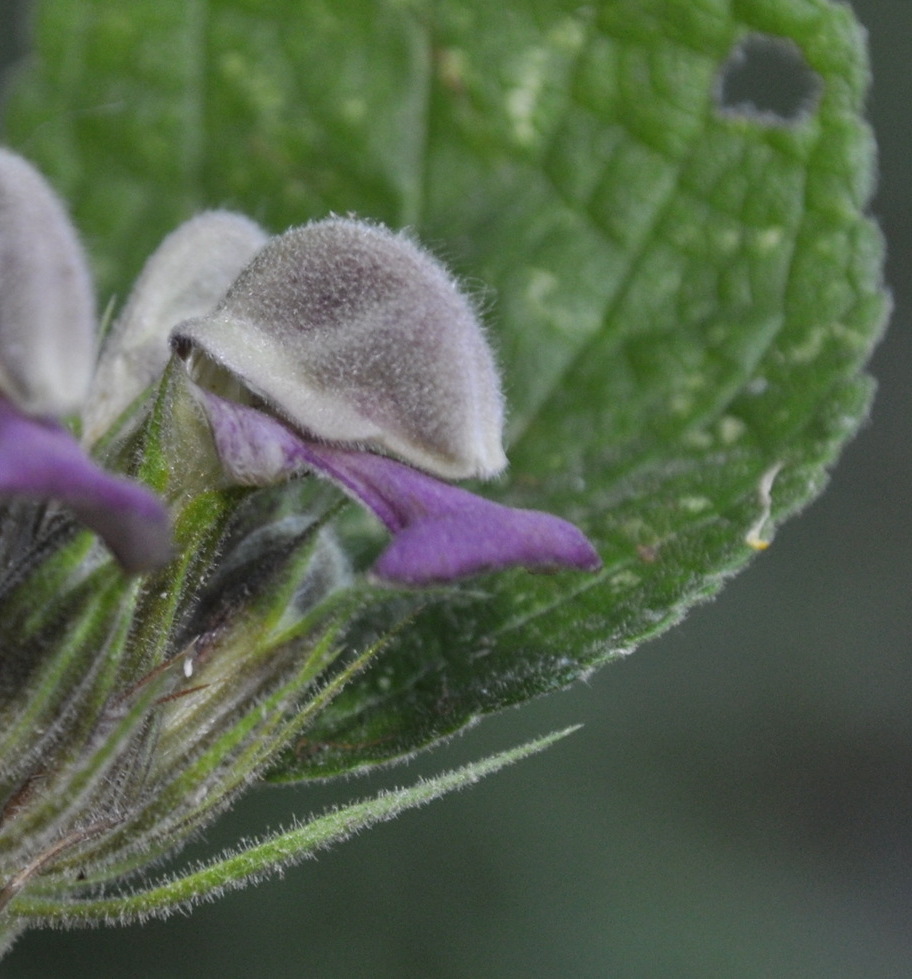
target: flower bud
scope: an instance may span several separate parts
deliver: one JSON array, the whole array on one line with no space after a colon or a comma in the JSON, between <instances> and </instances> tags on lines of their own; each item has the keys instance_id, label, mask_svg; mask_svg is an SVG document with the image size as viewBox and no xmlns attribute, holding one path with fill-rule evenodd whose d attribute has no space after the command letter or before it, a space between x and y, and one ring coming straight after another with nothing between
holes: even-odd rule
<instances>
[{"instance_id":1,"label":"flower bud","mask_svg":"<svg viewBox=\"0 0 912 979\"><path fill-rule=\"evenodd\" d=\"M385 451L445 479L496 475L507 463L502 447L503 401L494 360L472 306L443 266L405 236L357 220L333 218L293 229L271 241L246 268L213 313L181 324L172 333L172 343L200 385L224 394L224 381L238 382L302 432L323 440Z\"/></svg>"},{"instance_id":2,"label":"flower bud","mask_svg":"<svg viewBox=\"0 0 912 979\"><path fill-rule=\"evenodd\" d=\"M62 203L41 174L17 154L0 147L0 392L29 415L58 416L78 411L87 392L95 357L95 308L92 284L83 248Z\"/></svg>"},{"instance_id":3,"label":"flower bud","mask_svg":"<svg viewBox=\"0 0 912 979\"><path fill-rule=\"evenodd\" d=\"M168 335L174 326L184 320L209 314L224 296L232 282L269 238L256 223L242 215L224 211L204 212L186 222L166 237L146 263L123 312L114 325L103 349L84 416L84 436L87 443L92 444L114 423L119 415L160 375L169 357Z\"/></svg>"}]
</instances>

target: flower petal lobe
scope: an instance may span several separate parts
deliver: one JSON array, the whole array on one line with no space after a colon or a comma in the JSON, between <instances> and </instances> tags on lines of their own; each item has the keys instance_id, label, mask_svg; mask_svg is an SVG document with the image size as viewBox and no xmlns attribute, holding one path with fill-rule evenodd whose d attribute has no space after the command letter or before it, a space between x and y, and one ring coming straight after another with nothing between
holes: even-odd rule
<instances>
[{"instance_id":1,"label":"flower petal lobe","mask_svg":"<svg viewBox=\"0 0 912 979\"><path fill-rule=\"evenodd\" d=\"M95 358L95 301L88 260L64 206L43 176L28 161L0 146L0 393L12 399L23 410L36 415L59 416L79 410L89 385Z\"/></svg>"},{"instance_id":2,"label":"flower petal lobe","mask_svg":"<svg viewBox=\"0 0 912 979\"><path fill-rule=\"evenodd\" d=\"M363 221L333 218L292 229L272 240L243 271L214 313L176 326L171 343L186 360L194 380L218 394L227 394L218 384L226 378L238 382L296 428L322 440L372 447L447 479L493 476L507 466L502 444L504 405L494 360L472 305L443 266L406 236Z\"/></svg>"},{"instance_id":3,"label":"flower petal lobe","mask_svg":"<svg viewBox=\"0 0 912 979\"><path fill-rule=\"evenodd\" d=\"M95 465L68 431L55 422L32 418L22 413L8 400L0 398L0 495L59 501L101 536L125 570L132 572L151 570L165 564L170 556L170 530L167 510L150 490L125 478L110 475Z\"/></svg>"},{"instance_id":4,"label":"flower petal lobe","mask_svg":"<svg viewBox=\"0 0 912 979\"><path fill-rule=\"evenodd\" d=\"M310 469L328 478L374 513L393 535L393 540L374 565L373 575L386 582L414 586L447 582L485 572L519 566L531 569L573 568L590 571L600 568L600 559L588 539L573 524L544 512L511 508L483 498L389 457L306 440L277 420L257 409L227 401L202 390L198 392L211 424L216 445L227 475L234 481L263 485Z\"/></svg>"}]
</instances>

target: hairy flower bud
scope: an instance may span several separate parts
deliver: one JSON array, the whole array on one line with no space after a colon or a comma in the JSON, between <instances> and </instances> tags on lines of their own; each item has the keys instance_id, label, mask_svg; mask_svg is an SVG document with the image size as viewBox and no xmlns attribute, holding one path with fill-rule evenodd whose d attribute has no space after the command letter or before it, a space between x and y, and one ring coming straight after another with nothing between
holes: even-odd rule
<instances>
[{"instance_id":1,"label":"hairy flower bud","mask_svg":"<svg viewBox=\"0 0 912 979\"><path fill-rule=\"evenodd\" d=\"M494 361L472 306L443 266L405 236L361 221L333 218L291 230L270 242L247 267L212 314L180 324L171 336L174 347L188 362L192 376L204 386L220 391L219 377L238 382L301 430L323 440L381 450L446 479L494 475L507 465L502 446L503 401Z\"/></svg>"},{"instance_id":2,"label":"hairy flower bud","mask_svg":"<svg viewBox=\"0 0 912 979\"><path fill-rule=\"evenodd\" d=\"M64 207L43 176L33 166L13 152L0 147L0 392L30 416L59 416L78 411L87 391L94 364L95 346L95 307L91 278L79 239Z\"/></svg>"},{"instance_id":3,"label":"hairy flower bud","mask_svg":"<svg viewBox=\"0 0 912 979\"><path fill-rule=\"evenodd\" d=\"M181 321L208 314L223 297L236 277L268 239L266 232L246 216L224 211L209 211L186 222L166 237L146 263L123 312L114 325L103 349L84 415L85 440L90 444L96 441L160 374L169 357L168 336L172 328Z\"/></svg>"}]
</instances>

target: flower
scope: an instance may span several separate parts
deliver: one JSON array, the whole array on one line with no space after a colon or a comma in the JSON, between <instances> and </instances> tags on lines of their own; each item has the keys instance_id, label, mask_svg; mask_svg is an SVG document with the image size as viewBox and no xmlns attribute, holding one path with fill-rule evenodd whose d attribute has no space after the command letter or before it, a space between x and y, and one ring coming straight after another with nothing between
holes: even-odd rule
<instances>
[{"instance_id":1,"label":"flower","mask_svg":"<svg viewBox=\"0 0 912 979\"><path fill-rule=\"evenodd\" d=\"M601 564L593 546L575 526L549 514L498 505L436 477L492 476L507 463L502 446L503 400L494 360L471 305L439 263L404 236L361 221L333 218L286 232L262 248L211 314L175 326L171 342L195 381L226 475L239 484L267 485L308 469L328 478L373 512L394 537L373 568L373 576L390 584L427 585L509 567L597 569Z\"/></svg>"},{"instance_id":2,"label":"flower","mask_svg":"<svg viewBox=\"0 0 912 979\"><path fill-rule=\"evenodd\" d=\"M571 524L548 514L504 507L447 482L453 479L496 476L508 463L502 445L504 401L493 355L471 302L441 264L406 236L363 221L335 217L298 227L272 239L247 217L222 211L204 212L169 235L149 259L95 366L96 316L87 260L65 209L40 173L14 153L0 149L0 493L63 505L101 537L126 571L148 571L167 563L171 553L168 509L146 486L103 470L87 452L113 436L122 443L146 416L144 408L168 364L169 346L193 382L226 477L236 484L265 486L308 471L326 477L376 515L394 538L373 568L374 577L389 584L426 585L508 567L597 569L600 560L584 535ZM83 447L59 420L78 413Z\"/></svg>"},{"instance_id":3,"label":"flower","mask_svg":"<svg viewBox=\"0 0 912 979\"><path fill-rule=\"evenodd\" d=\"M155 568L167 560L170 552L167 510L149 490L126 479L106 473L91 461L74 437L55 419L80 410L90 385L95 355L95 313L91 282L85 255L64 208L46 181L26 160L0 147L0 496L61 502L101 536L128 572Z\"/></svg>"}]
</instances>

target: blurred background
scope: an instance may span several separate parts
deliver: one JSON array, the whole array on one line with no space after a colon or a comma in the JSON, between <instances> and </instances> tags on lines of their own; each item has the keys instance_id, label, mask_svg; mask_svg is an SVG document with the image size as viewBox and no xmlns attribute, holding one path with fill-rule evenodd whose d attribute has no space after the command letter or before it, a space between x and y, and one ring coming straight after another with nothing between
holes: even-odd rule
<instances>
[{"instance_id":1,"label":"blurred background","mask_svg":"<svg viewBox=\"0 0 912 979\"><path fill-rule=\"evenodd\" d=\"M897 303L890 330L871 364L880 386L871 421L846 451L823 498L779 531L774 546L684 624L573 689L493 718L444 748L397 769L341 786L349 796L367 795L383 785L400 784L576 721L585 727L560 745L474 788L363 835L257 888L238 892L185 918L124 929L28 933L0 969L10 979L64 976L233 977L558 977L896 977L912 975L912 558L910 379L912 360L912 4L907 0L853 0L869 33L874 79L869 110L881 147L881 181L874 207L889 242L888 278ZM339 785L257 791L209 833L209 848L280 826L339 799ZM5 0L0 15L0 57L8 59L27 44L27 33L13 30L15 5Z\"/></svg>"}]
</instances>

